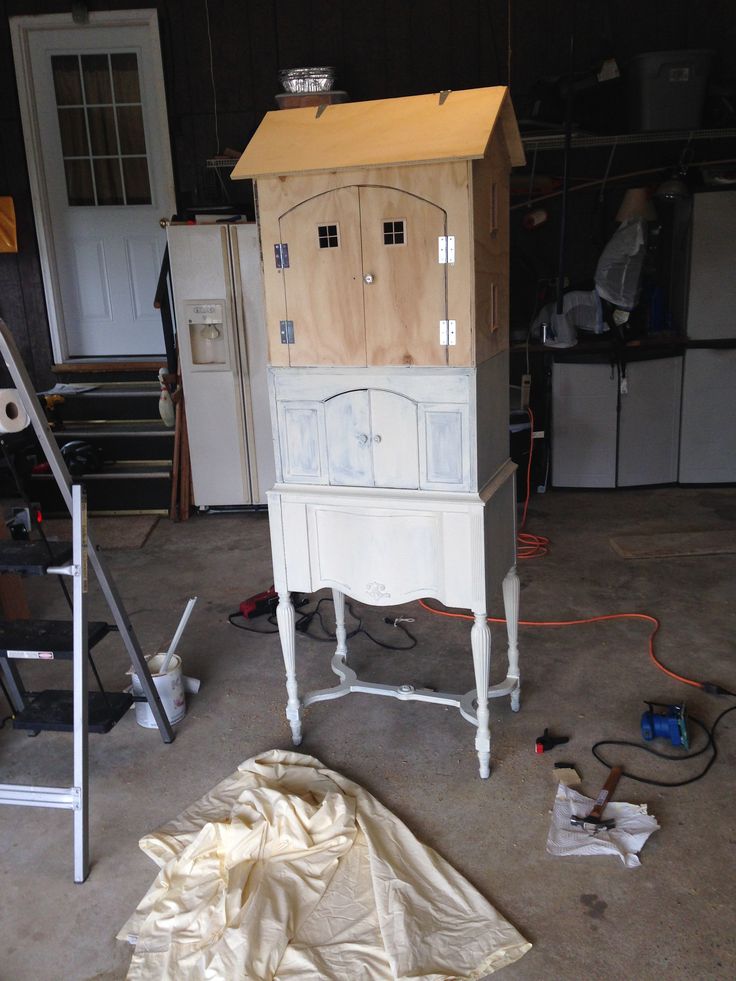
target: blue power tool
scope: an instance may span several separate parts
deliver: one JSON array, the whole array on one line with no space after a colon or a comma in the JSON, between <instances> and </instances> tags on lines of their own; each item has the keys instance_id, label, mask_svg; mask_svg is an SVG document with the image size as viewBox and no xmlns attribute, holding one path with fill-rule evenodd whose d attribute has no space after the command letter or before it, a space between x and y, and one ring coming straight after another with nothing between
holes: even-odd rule
<instances>
[{"instance_id":1,"label":"blue power tool","mask_svg":"<svg viewBox=\"0 0 736 981\"><path fill-rule=\"evenodd\" d=\"M642 736L647 742L657 738L664 738L669 740L673 746L681 746L685 749L689 750L689 741L687 728L686 711L684 703L679 705L670 705L662 703L645 702L649 709L643 713L641 719L641 730ZM664 708L665 712L656 712L655 708Z\"/></svg>"}]
</instances>

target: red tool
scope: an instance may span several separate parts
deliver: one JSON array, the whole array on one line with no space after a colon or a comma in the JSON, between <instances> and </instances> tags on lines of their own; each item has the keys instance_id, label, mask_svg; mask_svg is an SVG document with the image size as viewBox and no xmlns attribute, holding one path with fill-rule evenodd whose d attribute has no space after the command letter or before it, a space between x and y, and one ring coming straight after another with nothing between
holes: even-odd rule
<instances>
[{"instance_id":1,"label":"red tool","mask_svg":"<svg viewBox=\"0 0 736 981\"><path fill-rule=\"evenodd\" d=\"M256 617L274 613L278 600L278 596L272 584L269 589L258 594L252 596L241 602L239 609L242 616L246 619L252 619Z\"/></svg>"}]
</instances>

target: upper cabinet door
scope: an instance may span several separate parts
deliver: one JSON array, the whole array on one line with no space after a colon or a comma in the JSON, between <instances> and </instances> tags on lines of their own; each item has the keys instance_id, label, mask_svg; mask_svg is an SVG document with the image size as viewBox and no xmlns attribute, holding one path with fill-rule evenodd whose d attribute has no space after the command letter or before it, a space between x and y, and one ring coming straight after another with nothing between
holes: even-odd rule
<instances>
[{"instance_id":1,"label":"upper cabinet door","mask_svg":"<svg viewBox=\"0 0 736 981\"><path fill-rule=\"evenodd\" d=\"M281 215L279 222L281 241L288 249L288 265L283 270L284 298L284 320L293 320L294 340L289 346L289 365L366 365L366 357L361 266L360 213L357 187L348 187L333 190L308 199Z\"/></svg>"},{"instance_id":2,"label":"upper cabinet door","mask_svg":"<svg viewBox=\"0 0 736 981\"><path fill-rule=\"evenodd\" d=\"M362 248L363 293L365 310L367 365L446 365L448 360L447 347L440 346L440 321L448 319L446 282L447 266L438 262L438 238L447 234L445 211L429 201L395 188L362 185L359 189Z\"/></svg>"}]
</instances>

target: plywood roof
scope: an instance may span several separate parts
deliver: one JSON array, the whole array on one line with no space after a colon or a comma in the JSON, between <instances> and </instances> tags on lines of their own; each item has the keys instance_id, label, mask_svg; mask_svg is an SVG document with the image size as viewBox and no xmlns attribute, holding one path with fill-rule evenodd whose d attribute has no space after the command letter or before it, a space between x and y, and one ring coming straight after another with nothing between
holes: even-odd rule
<instances>
[{"instance_id":1,"label":"plywood roof","mask_svg":"<svg viewBox=\"0 0 736 981\"><path fill-rule=\"evenodd\" d=\"M524 164L524 154L512 106L505 87L491 87L383 100L329 105L320 112L313 107L268 112L232 172L233 180L319 171L438 162L451 159L481 159L497 126L502 131L513 166Z\"/></svg>"}]
</instances>

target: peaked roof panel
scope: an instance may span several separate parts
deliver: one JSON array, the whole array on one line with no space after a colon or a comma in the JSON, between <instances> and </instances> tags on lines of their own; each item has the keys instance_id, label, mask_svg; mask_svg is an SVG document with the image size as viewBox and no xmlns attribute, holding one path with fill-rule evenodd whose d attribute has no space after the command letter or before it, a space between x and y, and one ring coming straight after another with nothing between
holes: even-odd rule
<instances>
[{"instance_id":1,"label":"peaked roof panel","mask_svg":"<svg viewBox=\"0 0 736 981\"><path fill-rule=\"evenodd\" d=\"M271 111L267 113L232 172L233 180L299 173L351 169L368 166L387 166L482 158L496 126L503 132L512 165L524 164L524 154L512 106L505 87L490 87L392 99L330 105L326 107Z\"/></svg>"}]
</instances>

